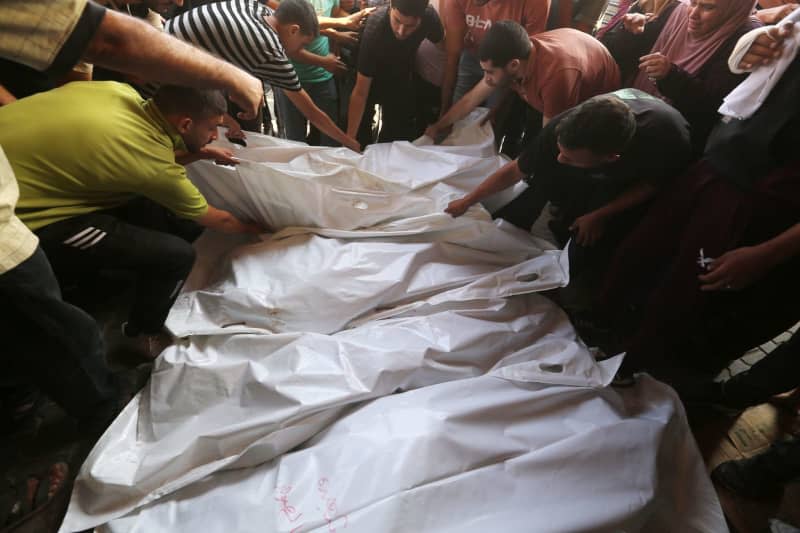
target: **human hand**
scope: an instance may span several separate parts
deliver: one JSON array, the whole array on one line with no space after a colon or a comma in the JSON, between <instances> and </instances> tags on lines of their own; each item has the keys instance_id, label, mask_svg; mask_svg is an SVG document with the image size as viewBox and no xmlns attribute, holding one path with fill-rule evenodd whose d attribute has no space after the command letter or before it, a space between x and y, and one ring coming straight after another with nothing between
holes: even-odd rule
<instances>
[{"instance_id":1,"label":"human hand","mask_svg":"<svg viewBox=\"0 0 800 533\"><path fill-rule=\"evenodd\" d=\"M773 27L757 37L743 57L738 66L741 70L751 70L759 66L770 64L782 56L782 50L785 39L791 36L794 28L794 23L787 23L787 24Z\"/></svg>"},{"instance_id":2,"label":"human hand","mask_svg":"<svg viewBox=\"0 0 800 533\"><path fill-rule=\"evenodd\" d=\"M596 243L602 236L605 230L605 217L596 211L593 211L577 218L568 229L575 234L575 239L578 244L582 246L590 246Z\"/></svg>"},{"instance_id":3,"label":"human hand","mask_svg":"<svg viewBox=\"0 0 800 533\"><path fill-rule=\"evenodd\" d=\"M624 15L622 21L624 29L630 33L635 34L639 34L643 33L645 27L652 17L652 15L647 15L639 13L633 13Z\"/></svg>"},{"instance_id":4,"label":"human hand","mask_svg":"<svg viewBox=\"0 0 800 533\"><path fill-rule=\"evenodd\" d=\"M437 122L427 127L425 131L425 135L429 137L433 140L434 144L441 144L446 138L452 130L452 126L444 127L439 126Z\"/></svg>"},{"instance_id":5,"label":"human hand","mask_svg":"<svg viewBox=\"0 0 800 533\"><path fill-rule=\"evenodd\" d=\"M199 151L199 155L204 159L213 159L217 164L232 165L236 165L241 162L234 156L234 152L232 150L216 146L205 146Z\"/></svg>"},{"instance_id":6,"label":"human hand","mask_svg":"<svg viewBox=\"0 0 800 533\"><path fill-rule=\"evenodd\" d=\"M668 58L659 52L653 53L640 57L639 69L645 72L645 73L651 81L657 81L666 77L672 68L672 64Z\"/></svg>"},{"instance_id":7,"label":"human hand","mask_svg":"<svg viewBox=\"0 0 800 533\"><path fill-rule=\"evenodd\" d=\"M347 140L347 142L343 144L346 147L357 153L361 153L362 149L360 143L354 138L348 135Z\"/></svg>"},{"instance_id":8,"label":"human hand","mask_svg":"<svg viewBox=\"0 0 800 533\"><path fill-rule=\"evenodd\" d=\"M444 211L450 215L455 218L460 216L464 214L474 203L470 201L466 198L468 197L464 197L459 199L451 201L445 209Z\"/></svg>"},{"instance_id":9,"label":"human hand","mask_svg":"<svg viewBox=\"0 0 800 533\"><path fill-rule=\"evenodd\" d=\"M366 8L346 17L346 24L342 27L352 30L357 30L365 23L368 16L377 8L372 7L370 8Z\"/></svg>"},{"instance_id":10,"label":"human hand","mask_svg":"<svg viewBox=\"0 0 800 533\"><path fill-rule=\"evenodd\" d=\"M234 119L229 115L225 114L223 118L223 126L227 128L225 132L225 136L230 140L242 140L246 138L246 134L241 128L240 124Z\"/></svg>"},{"instance_id":11,"label":"human hand","mask_svg":"<svg viewBox=\"0 0 800 533\"><path fill-rule=\"evenodd\" d=\"M789 3L756 11L756 16L764 25L773 25L779 22L800 6L798 3Z\"/></svg>"},{"instance_id":12,"label":"human hand","mask_svg":"<svg viewBox=\"0 0 800 533\"><path fill-rule=\"evenodd\" d=\"M352 31L335 31L330 34L333 40L342 45L349 46L353 46L357 44L359 40L359 36L358 32Z\"/></svg>"},{"instance_id":13,"label":"human hand","mask_svg":"<svg viewBox=\"0 0 800 533\"><path fill-rule=\"evenodd\" d=\"M709 264L707 273L697 276L701 283L700 290L705 291L730 290L741 290L751 285L766 274L772 265L764 257L757 247L749 246L735 249L728 252L715 259Z\"/></svg>"},{"instance_id":14,"label":"human hand","mask_svg":"<svg viewBox=\"0 0 800 533\"><path fill-rule=\"evenodd\" d=\"M237 114L238 118L245 120L251 120L259 116L260 108L263 103L264 91L262 82L251 75L237 69L239 74L237 83L228 88L228 97L243 110Z\"/></svg>"},{"instance_id":15,"label":"human hand","mask_svg":"<svg viewBox=\"0 0 800 533\"><path fill-rule=\"evenodd\" d=\"M328 71L337 76L344 75L347 71L347 67L345 63L341 61L341 59L335 55L330 52L327 56L323 56L322 63L323 68Z\"/></svg>"}]
</instances>

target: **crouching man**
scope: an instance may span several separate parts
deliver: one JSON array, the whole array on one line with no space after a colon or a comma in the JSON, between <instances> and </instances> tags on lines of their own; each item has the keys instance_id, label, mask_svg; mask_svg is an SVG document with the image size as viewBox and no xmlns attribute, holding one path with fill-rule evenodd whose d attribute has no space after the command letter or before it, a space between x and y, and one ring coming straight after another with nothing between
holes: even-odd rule
<instances>
[{"instance_id":1,"label":"crouching man","mask_svg":"<svg viewBox=\"0 0 800 533\"><path fill-rule=\"evenodd\" d=\"M36 233L59 281L92 278L104 270L129 271L136 279L136 292L123 333L130 337L148 338L161 333L165 318L196 258L191 243L206 226L228 232L259 232L259 228L211 206L188 179L184 167L176 161L176 152L184 163L200 158L229 159L231 155L205 145L214 140L227 105L221 92L162 86L152 100L144 100L129 86L114 82L81 82L29 97L0 110L0 141L19 182L20 196L17 211L19 218Z\"/></svg>"},{"instance_id":2,"label":"crouching man","mask_svg":"<svg viewBox=\"0 0 800 533\"><path fill-rule=\"evenodd\" d=\"M548 202L554 207L550 227L559 245L564 246L570 238L575 237L570 252L570 270L574 283L582 272L598 274L618 243L638 222L651 198L656 195L662 184L687 167L691 154L689 125L679 112L662 101L638 90L624 89L594 97L554 118L520 156L489 176L471 193L450 203L445 212L458 217L474 204L526 178L529 187L510 203L495 214L521 228L529 230Z\"/></svg>"}]
</instances>

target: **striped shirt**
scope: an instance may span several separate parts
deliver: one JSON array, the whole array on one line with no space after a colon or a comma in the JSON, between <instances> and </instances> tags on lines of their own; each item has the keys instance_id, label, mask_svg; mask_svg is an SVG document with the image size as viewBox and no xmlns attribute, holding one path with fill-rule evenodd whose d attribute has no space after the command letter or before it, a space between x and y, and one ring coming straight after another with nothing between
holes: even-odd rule
<instances>
[{"instance_id":1,"label":"striped shirt","mask_svg":"<svg viewBox=\"0 0 800 533\"><path fill-rule=\"evenodd\" d=\"M183 40L191 43L247 71L263 81L280 88L295 91L301 90L301 86L293 65L288 58L276 32L267 22L265 18L273 14L273 10L255 0L232 0L202 5L169 20L164 28L167 32Z\"/></svg>"}]
</instances>

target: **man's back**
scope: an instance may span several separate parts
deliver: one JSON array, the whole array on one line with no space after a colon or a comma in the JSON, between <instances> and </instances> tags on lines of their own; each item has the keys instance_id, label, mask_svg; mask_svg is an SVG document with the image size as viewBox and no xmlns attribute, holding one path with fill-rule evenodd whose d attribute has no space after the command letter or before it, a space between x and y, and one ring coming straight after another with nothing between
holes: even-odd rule
<instances>
[{"instance_id":1,"label":"man's back","mask_svg":"<svg viewBox=\"0 0 800 533\"><path fill-rule=\"evenodd\" d=\"M273 14L272 10L255 0L232 0L225 2L216 2L197 7L169 20L165 27L167 32L183 40L191 43L239 67L266 82L279 88L296 91L300 89L300 84L293 65L289 60L276 32L266 21L266 17Z\"/></svg>"},{"instance_id":2,"label":"man's back","mask_svg":"<svg viewBox=\"0 0 800 533\"><path fill-rule=\"evenodd\" d=\"M530 36L533 48L527 71L523 97L530 106L542 112L545 116L550 118L594 96L615 90L620 87L620 76L618 66L602 43L582 32L567 28L562 28Z\"/></svg>"},{"instance_id":3,"label":"man's back","mask_svg":"<svg viewBox=\"0 0 800 533\"><path fill-rule=\"evenodd\" d=\"M19 217L33 229L73 216L120 205L137 193L159 200L167 200L171 195L193 197L192 185L186 179L185 170L174 161L174 149L184 147L180 137L150 101L145 101L129 86L114 82L75 82L49 92L32 96L0 110L0 140L17 177L20 189L20 198L17 209ZM198 192L197 198L178 208L188 217L206 205Z\"/></svg>"}]
</instances>

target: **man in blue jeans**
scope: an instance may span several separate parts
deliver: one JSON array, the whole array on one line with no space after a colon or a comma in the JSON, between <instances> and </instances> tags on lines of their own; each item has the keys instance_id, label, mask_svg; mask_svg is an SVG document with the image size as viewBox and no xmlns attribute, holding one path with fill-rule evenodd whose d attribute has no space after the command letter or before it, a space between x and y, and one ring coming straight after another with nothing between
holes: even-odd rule
<instances>
[{"instance_id":1,"label":"man in blue jeans","mask_svg":"<svg viewBox=\"0 0 800 533\"><path fill-rule=\"evenodd\" d=\"M337 57L331 53L330 40L340 44L352 44L357 42L357 32L371 10L363 10L351 15L340 7L338 0L309 0L318 15L320 34L298 53L289 53L301 85L318 107L336 123L339 122L337 85L333 75L346 73L346 65ZM275 88L275 102L287 139L304 142L307 140L308 119L291 101L283 89ZM339 146L339 142L320 132L318 144L324 146ZM336 31L338 27L345 31Z\"/></svg>"}]
</instances>

